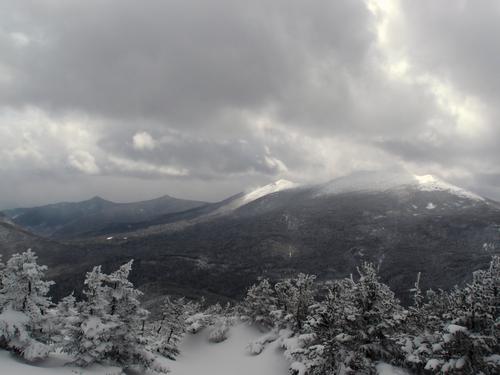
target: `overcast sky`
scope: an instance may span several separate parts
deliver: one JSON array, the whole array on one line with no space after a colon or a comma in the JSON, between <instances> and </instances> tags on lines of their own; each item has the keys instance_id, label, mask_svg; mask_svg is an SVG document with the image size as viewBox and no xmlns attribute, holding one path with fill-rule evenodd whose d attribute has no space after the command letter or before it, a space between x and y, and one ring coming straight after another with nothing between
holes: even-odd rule
<instances>
[{"instance_id":1,"label":"overcast sky","mask_svg":"<svg viewBox=\"0 0 500 375\"><path fill-rule=\"evenodd\" d=\"M143 1L115 0L0 0L0 208L23 206L66 200L80 200L96 195L118 201L140 200L166 194L186 198L216 200L253 186L284 178L299 182L323 181L358 170L373 170L401 166L419 174L430 173L493 198L500 199L500 8L499 1L420 0L416 1L307 0L155 0Z\"/></svg>"}]
</instances>

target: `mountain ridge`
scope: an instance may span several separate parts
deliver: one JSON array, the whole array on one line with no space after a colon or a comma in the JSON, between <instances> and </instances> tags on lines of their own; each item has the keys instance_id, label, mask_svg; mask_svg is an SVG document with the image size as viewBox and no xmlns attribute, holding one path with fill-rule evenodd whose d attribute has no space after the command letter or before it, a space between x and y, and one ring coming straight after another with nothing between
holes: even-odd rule
<instances>
[{"instance_id":1,"label":"mountain ridge","mask_svg":"<svg viewBox=\"0 0 500 375\"><path fill-rule=\"evenodd\" d=\"M181 294L217 296L223 300L241 297L248 286L261 276L277 280L301 272L316 274L321 282L347 276L363 261L371 261L379 266L383 280L393 287L399 298L406 300L418 272L422 272L422 287L446 288L469 281L470 271L486 266L492 254L498 254L500 247L500 204L487 199L476 199L452 190L411 184L394 185L389 189L339 190L331 194L323 194L324 184L295 186L266 194L222 214L211 214L220 208L244 197L244 192L223 201L161 216L127 231L126 224L117 225L113 234L94 232L91 237L74 237L63 242L39 242L26 238L24 244L39 252L41 262L52 268L61 295L78 287L85 273L94 265L103 264L104 269L112 269L131 259L135 259L133 279L146 293L148 299L171 291ZM0 244L3 252L21 248L21 241L11 245L7 242Z\"/></svg>"},{"instance_id":2,"label":"mountain ridge","mask_svg":"<svg viewBox=\"0 0 500 375\"><path fill-rule=\"evenodd\" d=\"M136 222L150 219L163 214L182 211L207 204L207 202L178 199L165 195L154 199L136 202L124 203L116 203L97 196L78 202L63 202L28 208L5 210L4 214L12 221L28 230L40 235L57 238L74 237L93 229L98 228L109 223L120 222Z\"/></svg>"}]
</instances>

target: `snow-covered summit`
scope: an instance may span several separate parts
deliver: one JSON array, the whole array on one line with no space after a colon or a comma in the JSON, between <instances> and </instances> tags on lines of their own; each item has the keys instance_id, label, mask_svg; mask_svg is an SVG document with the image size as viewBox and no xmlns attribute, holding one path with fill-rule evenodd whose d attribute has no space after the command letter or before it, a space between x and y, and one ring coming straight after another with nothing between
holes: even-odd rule
<instances>
[{"instance_id":1,"label":"snow-covered summit","mask_svg":"<svg viewBox=\"0 0 500 375\"><path fill-rule=\"evenodd\" d=\"M458 196L469 199L484 201L484 198L467 190L461 188L446 182L432 175L413 175L417 182L418 188L423 191L446 191Z\"/></svg>"},{"instance_id":2,"label":"snow-covered summit","mask_svg":"<svg viewBox=\"0 0 500 375\"><path fill-rule=\"evenodd\" d=\"M403 186L409 186L422 191L445 191L464 198L483 201L485 199L478 195L466 190L446 182L430 174L424 175L417 175L402 171L390 172L359 172L332 180L321 187L318 195L346 193L346 192L375 191L384 191L399 188Z\"/></svg>"}]
</instances>

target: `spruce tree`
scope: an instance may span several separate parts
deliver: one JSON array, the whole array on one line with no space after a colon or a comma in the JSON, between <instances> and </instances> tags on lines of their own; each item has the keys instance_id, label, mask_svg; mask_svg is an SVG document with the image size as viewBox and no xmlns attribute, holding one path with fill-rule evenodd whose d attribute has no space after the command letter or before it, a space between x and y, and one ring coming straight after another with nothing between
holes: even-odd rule
<instances>
[{"instance_id":1,"label":"spruce tree","mask_svg":"<svg viewBox=\"0 0 500 375\"><path fill-rule=\"evenodd\" d=\"M272 314L277 308L277 300L276 293L270 284L268 279L262 279L259 283L252 285L248 290L244 301L242 305L242 311L243 315L249 318L253 322L265 328L272 328L275 323Z\"/></svg>"},{"instance_id":2,"label":"spruce tree","mask_svg":"<svg viewBox=\"0 0 500 375\"><path fill-rule=\"evenodd\" d=\"M429 301L426 307L428 311L433 311L431 323L437 328L433 336L432 350L425 352L423 356L426 360L425 370L438 371L454 374L470 373L497 374L500 370L500 365L495 357L500 351L500 317L499 313L500 305L500 257L493 257L488 269L474 272L472 281L463 288L456 287L441 300L434 298Z\"/></svg>"},{"instance_id":3,"label":"spruce tree","mask_svg":"<svg viewBox=\"0 0 500 375\"><path fill-rule=\"evenodd\" d=\"M147 349L147 341L144 336L145 330L145 321L149 313L140 306L139 298L142 294L128 279L132 266L132 260L108 276L101 271L101 266L97 266L86 274L84 294L85 300L76 304L78 313L74 319L68 320L66 328L68 337L63 349L69 353L75 355L75 364L84 367L94 363L112 363L126 367L141 366L153 372L165 373L169 370L157 362L157 358Z\"/></svg>"},{"instance_id":4,"label":"spruce tree","mask_svg":"<svg viewBox=\"0 0 500 375\"><path fill-rule=\"evenodd\" d=\"M154 357L147 355L146 345L147 341L145 337L145 322L150 312L141 307L139 299L142 294L128 279L132 267L133 261L132 260L123 265L116 271L107 276L106 280L109 286L107 289L107 298L109 302L109 313L117 323L115 328L112 331L111 341L113 345L110 358L118 363L127 365L140 364L147 368L151 366L151 362L154 362Z\"/></svg>"},{"instance_id":5,"label":"spruce tree","mask_svg":"<svg viewBox=\"0 0 500 375\"><path fill-rule=\"evenodd\" d=\"M365 262L359 270L359 278L356 282L351 278L338 281L333 284L324 303L324 307L319 310L319 315L315 320L313 326L317 339L309 350L311 373L316 374L376 374L375 365L380 360L394 360L400 355L395 336L401 326L401 322L404 318L403 310L394 295L387 286L379 281L375 267L371 264Z\"/></svg>"},{"instance_id":6,"label":"spruce tree","mask_svg":"<svg viewBox=\"0 0 500 375\"><path fill-rule=\"evenodd\" d=\"M86 274L86 278L84 282L85 287L83 291L84 299L76 305L77 313L75 319L69 319L66 323L67 339L62 347L64 351L75 356L74 363L79 366L85 367L94 363L107 361L110 357L113 348L113 344L111 340L114 331L117 327L118 323L115 317L108 313L109 309L108 291L109 287L105 285L106 275L102 273L101 266L96 266L91 271Z\"/></svg>"},{"instance_id":7,"label":"spruce tree","mask_svg":"<svg viewBox=\"0 0 500 375\"><path fill-rule=\"evenodd\" d=\"M173 359L179 354L178 345L187 327L186 320L191 310L191 304L184 299L185 298L174 299L167 296L162 304L161 313L162 315L160 320L153 325L153 332L150 333L152 340L151 346L156 351L168 358Z\"/></svg>"},{"instance_id":8,"label":"spruce tree","mask_svg":"<svg viewBox=\"0 0 500 375\"><path fill-rule=\"evenodd\" d=\"M67 330L67 326L75 322L78 318L77 304L73 292L71 294L65 297L59 301L56 308L51 310L51 314L53 315L52 322L52 340L56 343L64 345L64 337L68 334Z\"/></svg>"},{"instance_id":9,"label":"spruce tree","mask_svg":"<svg viewBox=\"0 0 500 375\"><path fill-rule=\"evenodd\" d=\"M34 360L46 357L51 349L48 345L49 341L50 314L47 313L52 303L47 295L53 282L44 280L44 274L48 267L38 265L36 254L29 249L21 254L14 254L2 268L0 286L1 309L0 320L0 341L3 347L16 352L28 360Z\"/></svg>"},{"instance_id":10,"label":"spruce tree","mask_svg":"<svg viewBox=\"0 0 500 375\"><path fill-rule=\"evenodd\" d=\"M310 307L314 304L314 299L316 292L315 283L314 283L316 276L300 273L295 279L287 279L276 284L275 287L277 298L278 309L281 309L281 314L276 314L281 321L281 324L298 332L302 330L304 322L307 320Z\"/></svg>"}]
</instances>

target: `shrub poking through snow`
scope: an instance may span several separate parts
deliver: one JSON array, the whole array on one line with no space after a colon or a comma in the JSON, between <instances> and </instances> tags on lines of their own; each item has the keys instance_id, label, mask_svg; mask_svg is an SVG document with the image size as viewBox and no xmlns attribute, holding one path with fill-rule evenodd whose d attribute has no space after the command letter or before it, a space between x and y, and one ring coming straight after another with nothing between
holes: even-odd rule
<instances>
[{"instance_id":1,"label":"shrub poking through snow","mask_svg":"<svg viewBox=\"0 0 500 375\"><path fill-rule=\"evenodd\" d=\"M209 339L211 342L218 343L227 339L230 328L234 323L236 319L235 312L228 303L224 308L218 302L214 305L212 305L200 312L196 312L186 319L187 328L187 332L194 334L205 328L209 329Z\"/></svg>"},{"instance_id":2,"label":"shrub poking through snow","mask_svg":"<svg viewBox=\"0 0 500 375\"><path fill-rule=\"evenodd\" d=\"M209 339L211 342L218 343L225 341L228 337L229 332L230 328L233 324L233 318L225 316L218 316L210 328Z\"/></svg>"}]
</instances>

